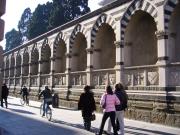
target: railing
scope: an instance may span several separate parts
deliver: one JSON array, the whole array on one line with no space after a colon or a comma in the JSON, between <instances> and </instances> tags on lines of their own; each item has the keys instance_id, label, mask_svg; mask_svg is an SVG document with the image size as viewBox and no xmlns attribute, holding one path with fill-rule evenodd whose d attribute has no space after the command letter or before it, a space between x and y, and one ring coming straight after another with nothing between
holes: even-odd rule
<instances>
[{"instance_id":1,"label":"railing","mask_svg":"<svg viewBox=\"0 0 180 135\"><path fill-rule=\"evenodd\" d=\"M32 75L30 79L30 85L33 86L38 86L38 76L36 75Z\"/></svg>"},{"instance_id":2,"label":"railing","mask_svg":"<svg viewBox=\"0 0 180 135\"><path fill-rule=\"evenodd\" d=\"M54 86L57 87L63 86L66 85L66 74L64 73L55 73L54 76Z\"/></svg>"},{"instance_id":3,"label":"railing","mask_svg":"<svg viewBox=\"0 0 180 135\"><path fill-rule=\"evenodd\" d=\"M81 86L86 85L87 81L86 75L86 71L79 71L75 72L71 72L70 75L70 84L73 86Z\"/></svg>"},{"instance_id":4,"label":"railing","mask_svg":"<svg viewBox=\"0 0 180 135\"><path fill-rule=\"evenodd\" d=\"M180 62L175 62L177 63L171 63L169 66L169 85L172 86L180 86Z\"/></svg>"},{"instance_id":5,"label":"railing","mask_svg":"<svg viewBox=\"0 0 180 135\"><path fill-rule=\"evenodd\" d=\"M104 88L104 86L106 86L108 84L112 86L116 83L116 77L115 70L113 69L102 69L100 70L94 70L92 73L92 82L96 89L97 88Z\"/></svg>"},{"instance_id":6,"label":"railing","mask_svg":"<svg viewBox=\"0 0 180 135\"><path fill-rule=\"evenodd\" d=\"M159 83L159 79L158 66L154 65L148 65L144 66L140 66L128 67L123 68L125 69L125 85L128 86L157 86Z\"/></svg>"},{"instance_id":7,"label":"railing","mask_svg":"<svg viewBox=\"0 0 180 135\"><path fill-rule=\"evenodd\" d=\"M42 74L41 77L41 83L42 87L44 85L50 85L50 75L48 74Z\"/></svg>"}]
</instances>

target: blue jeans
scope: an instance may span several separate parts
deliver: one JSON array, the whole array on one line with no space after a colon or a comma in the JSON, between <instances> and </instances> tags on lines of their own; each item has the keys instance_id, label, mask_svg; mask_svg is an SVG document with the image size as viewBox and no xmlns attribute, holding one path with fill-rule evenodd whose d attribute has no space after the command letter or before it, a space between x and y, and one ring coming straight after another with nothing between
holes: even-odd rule
<instances>
[{"instance_id":1,"label":"blue jeans","mask_svg":"<svg viewBox=\"0 0 180 135\"><path fill-rule=\"evenodd\" d=\"M44 115L46 111L47 114L47 109L49 105L49 102L52 102L52 98L46 98L48 99L44 99L43 102L43 113Z\"/></svg>"}]
</instances>

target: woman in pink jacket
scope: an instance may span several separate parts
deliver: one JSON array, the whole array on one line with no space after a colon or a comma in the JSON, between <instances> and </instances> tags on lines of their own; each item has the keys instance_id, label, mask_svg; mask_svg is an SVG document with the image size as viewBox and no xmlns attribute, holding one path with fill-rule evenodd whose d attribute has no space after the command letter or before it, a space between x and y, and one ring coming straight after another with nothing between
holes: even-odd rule
<instances>
[{"instance_id":1,"label":"woman in pink jacket","mask_svg":"<svg viewBox=\"0 0 180 135\"><path fill-rule=\"evenodd\" d=\"M104 127L106 121L109 116L111 120L111 122L113 127L114 135L117 135L117 131L115 125L115 110L116 112L115 105L121 104L120 103L120 102L116 95L114 94L113 93L111 86L107 86L106 89L106 93L103 94L100 101L100 105L103 106L105 102L106 106L104 108L103 113L104 111L101 124L100 129L98 135L102 135L102 134Z\"/></svg>"}]
</instances>

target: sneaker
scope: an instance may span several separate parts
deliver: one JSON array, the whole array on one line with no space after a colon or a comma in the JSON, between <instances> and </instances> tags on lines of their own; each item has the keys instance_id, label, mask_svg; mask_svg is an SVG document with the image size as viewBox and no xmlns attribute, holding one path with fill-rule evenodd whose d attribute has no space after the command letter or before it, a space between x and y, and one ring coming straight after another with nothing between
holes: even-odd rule
<instances>
[{"instance_id":1,"label":"sneaker","mask_svg":"<svg viewBox=\"0 0 180 135\"><path fill-rule=\"evenodd\" d=\"M45 116L45 112L44 114L43 112L42 117Z\"/></svg>"}]
</instances>

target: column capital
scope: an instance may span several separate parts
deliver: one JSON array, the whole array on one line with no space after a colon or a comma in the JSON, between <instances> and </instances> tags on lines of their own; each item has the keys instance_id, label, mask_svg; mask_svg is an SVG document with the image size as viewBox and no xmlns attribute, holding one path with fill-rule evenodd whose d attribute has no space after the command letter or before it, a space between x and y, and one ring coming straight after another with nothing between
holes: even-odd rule
<instances>
[{"instance_id":1,"label":"column capital","mask_svg":"<svg viewBox=\"0 0 180 135\"><path fill-rule=\"evenodd\" d=\"M161 31L156 31L155 33L156 35L158 40L164 39L168 39L168 32L163 30L159 30Z\"/></svg>"},{"instance_id":2,"label":"column capital","mask_svg":"<svg viewBox=\"0 0 180 135\"><path fill-rule=\"evenodd\" d=\"M55 57L50 57L51 62L52 61L55 61Z\"/></svg>"},{"instance_id":3,"label":"column capital","mask_svg":"<svg viewBox=\"0 0 180 135\"><path fill-rule=\"evenodd\" d=\"M90 48L86 48L86 52L90 54L93 54L93 48L92 47Z\"/></svg>"},{"instance_id":4,"label":"column capital","mask_svg":"<svg viewBox=\"0 0 180 135\"><path fill-rule=\"evenodd\" d=\"M115 41L114 43L117 49L118 48L124 48L125 42L123 41Z\"/></svg>"},{"instance_id":5,"label":"column capital","mask_svg":"<svg viewBox=\"0 0 180 135\"><path fill-rule=\"evenodd\" d=\"M67 58L71 58L72 57L70 53L67 53L65 54Z\"/></svg>"},{"instance_id":6,"label":"column capital","mask_svg":"<svg viewBox=\"0 0 180 135\"><path fill-rule=\"evenodd\" d=\"M41 64L43 63L42 60L39 60L38 63Z\"/></svg>"}]
</instances>

